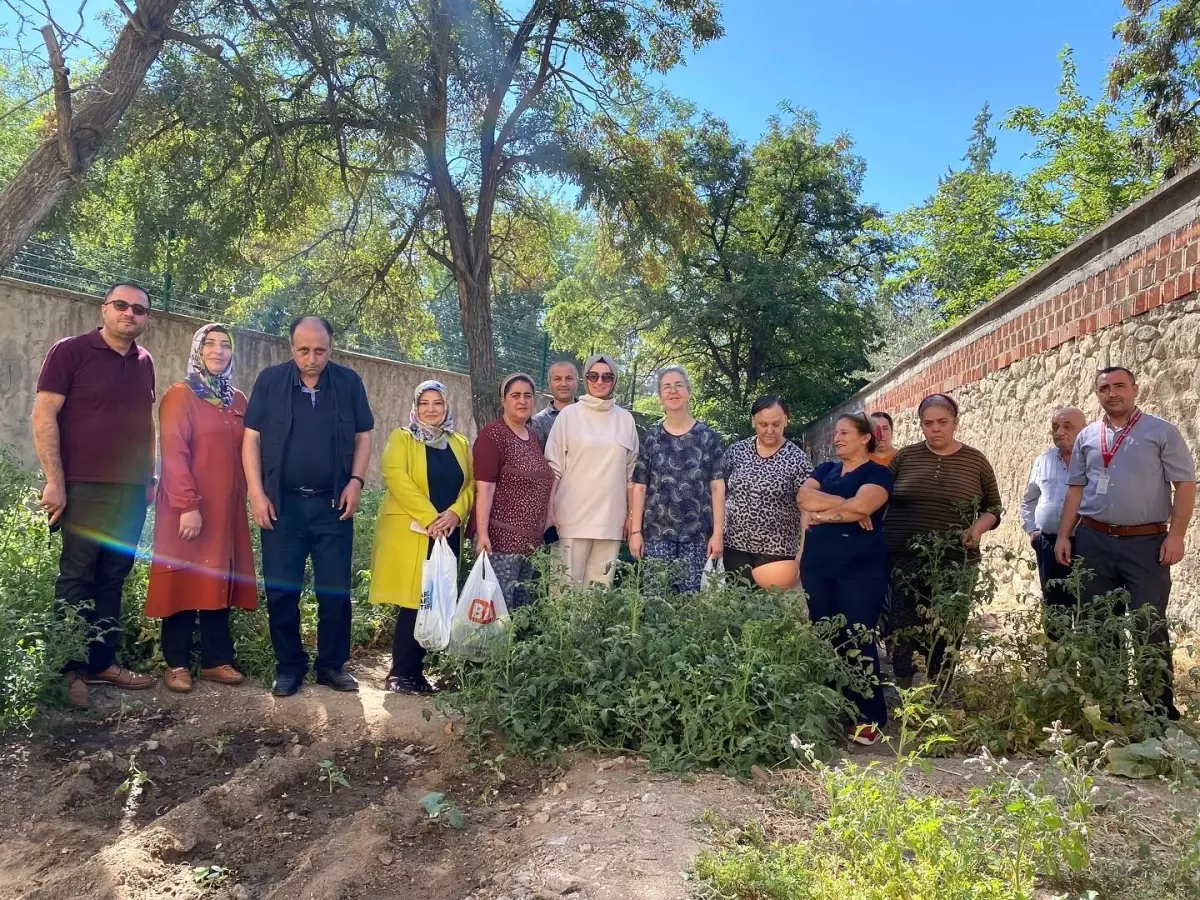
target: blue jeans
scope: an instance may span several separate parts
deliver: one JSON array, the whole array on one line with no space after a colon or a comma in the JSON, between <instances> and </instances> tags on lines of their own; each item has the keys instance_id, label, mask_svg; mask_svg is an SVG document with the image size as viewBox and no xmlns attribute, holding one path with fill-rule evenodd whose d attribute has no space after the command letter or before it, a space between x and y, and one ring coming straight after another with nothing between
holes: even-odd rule
<instances>
[{"instance_id":1,"label":"blue jeans","mask_svg":"<svg viewBox=\"0 0 1200 900\"><path fill-rule=\"evenodd\" d=\"M261 531L262 561L272 644L276 660L277 674L303 676L308 670L309 659L301 638L300 601L307 561L311 556L318 609L317 654L313 667L319 672L340 671L349 658L351 626L351 563L353 539L353 520L340 521L334 494L326 493L309 496L283 492L273 530Z\"/></svg>"}]
</instances>

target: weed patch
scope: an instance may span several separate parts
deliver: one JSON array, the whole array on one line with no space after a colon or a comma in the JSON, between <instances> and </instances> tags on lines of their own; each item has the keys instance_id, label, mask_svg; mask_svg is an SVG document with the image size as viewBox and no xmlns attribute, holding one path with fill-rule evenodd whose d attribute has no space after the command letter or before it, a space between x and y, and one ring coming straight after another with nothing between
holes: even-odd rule
<instances>
[{"instance_id":1,"label":"weed patch","mask_svg":"<svg viewBox=\"0 0 1200 900\"><path fill-rule=\"evenodd\" d=\"M85 638L85 624L71 612L62 617L55 614L54 586L61 543L57 535L50 535L46 515L35 507L36 494L32 477L20 468L13 453L0 446L0 627L0 733L28 727L39 705L61 694L60 669L65 663L81 655Z\"/></svg>"},{"instance_id":2,"label":"weed patch","mask_svg":"<svg viewBox=\"0 0 1200 900\"><path fill-rule=\"evenodd\" d=\"M1036 897L1195 897L1195 832L1171 848L1114 844L1103 837L1101 804L1097 800L1096 778L1108 747L1084 741L1057 727L1047 737L1053 756L1039 772L1032 764L1016 769L984 749L974 761L986 781L960 797L946 797L915 787L930 770L917 752L904 752L905 741L918 736L903 734L896 761L862 766L847 761L832 768L813 761L829 808L806 841L769 843L761 827L724 828L716 835L718 849L700 854L694 868L702 897L718 900L832 900L850 897L877 900L896 897L983 898L990 900L1031 900ZM922 742L922 751L947 738L935 734ZM927 718L922 727L942 722Z\"/></svg>"},{"instance_id":3,"label":"weed patch","mask_svg":"<svg viewBox=\"0 0 1200 900\"><path fill-rule=\"evenodd\" d=\"M828 751L851 712L840 690L849 682L865 688L869 677L863 668L840 659L829 639L836 631L828 623L810 624L800 595L762 592L740 585L715 586L697 595L671 595L663 579L646 584L638 577L625 577L613 588L594 586L550 592L514 615L514 639L481 664L450 663L460 690L439 702L466 716L468 735L481 745L498 736L512 752L545 761L567 748L588 748L604 752L630 751L649 757L653 766L670 771L712 766L745 774L755 764L774 766L796 756L789 740L793 734Z\"/></svg>"}]
</instances>

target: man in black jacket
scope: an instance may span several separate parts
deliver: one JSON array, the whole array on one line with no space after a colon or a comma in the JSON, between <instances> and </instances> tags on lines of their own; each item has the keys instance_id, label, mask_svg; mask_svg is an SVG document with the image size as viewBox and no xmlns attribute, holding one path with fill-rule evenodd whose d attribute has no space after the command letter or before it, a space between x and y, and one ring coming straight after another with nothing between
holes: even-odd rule
<instances>
[{"instance_id":1,"label":"man in black jacket","mask_svg":"<svg viewBox=\"0 0 1200 900\"><path fill-rule=\"evenodd\" d=\"M323 317L301 317L290 328L292 361L263 369L255 383L246 412L243 459L252 517L261 530L262 562L276 672L273 693L283 698L299 691L310 663L301 639L299 606L306 562L311 556L318 607L317 655L314 664L318 682L336 690L357 691L358 681L342 670L349 657L351 621L350 588L354 514L358 507L370 454L370 440L374 422L361 378L352 370L329 361L334 329Z\"/></svg>"}]
</instances>

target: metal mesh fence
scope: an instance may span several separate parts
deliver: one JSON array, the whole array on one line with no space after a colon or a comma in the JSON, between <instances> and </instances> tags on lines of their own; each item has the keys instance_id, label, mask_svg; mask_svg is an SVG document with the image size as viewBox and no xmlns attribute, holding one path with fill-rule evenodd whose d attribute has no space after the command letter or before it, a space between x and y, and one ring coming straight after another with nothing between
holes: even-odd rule
<instances>
[{"instance_id":1,"label":"metal mesh fence","mask_svg":"<svg viewBox=\"0 0 1200 900\"><path fill-rule=\"evenodd\" d=\"M8 277L101 298L112 283L125 280L133 281L148 290L156 308L166 312L214 320L225 318L229 303L220 299L195 293L172 291L162 276L133 267L121 254L90 249L84 253L71 246L68 241L51 239L27 241L2 273ZM444 305L436 316L439 339L425 344L416 354L404 351L395 340L378 340L365 335L351 333L339 336L339 344L346 349L388 359L418 364L468 374L467 350L456 302ZM544 385L547 365L551 360L548 338L535 321L519 322L497 319L494 324L498 373L526 371ZM284 333L287 323L279 321L279 334Z\"/></svg>"}]
</instances>

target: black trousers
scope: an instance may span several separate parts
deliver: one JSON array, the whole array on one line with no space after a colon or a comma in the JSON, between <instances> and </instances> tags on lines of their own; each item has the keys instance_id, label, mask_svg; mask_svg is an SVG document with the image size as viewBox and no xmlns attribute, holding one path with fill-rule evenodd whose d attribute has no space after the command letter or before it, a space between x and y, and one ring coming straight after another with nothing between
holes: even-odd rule
<instances>
[{"instance_id":1,"label":"black trousers","mask_svg":"<svg viewBox=\"0 0 1200 900\"><path fill-rule=\"evenodd\" d=\"M87 659L72 661L63 667L63 672L98 673L112 665L121 636L120 614L124 582L133 565L147 510L145 485L69 482L66 489L67 504L61 520L63 537L55 595L61 614L73 607L88 625Z\"/></svg>"},{"instance_id":2,"label":"black trousers","mask_svg":"<svg viewBox=\"0 0 1200 900\"><path fill-rule=\"evenodd\" d=\"M1054 607L1060 609L1068 609L1075 606L1075 598L1061 585L1048 585L1049 581L1068 578L1072 567L1063 565L1056 560L1054 552L1057 535L1042 533L1032 543L1035 554L1045 607ZM1058 627L1047 617L1044 623L1047 636L1055 641L1060 637ZM1073 555L1075 540L1071 540Z\"/></svg>"},{"instance_id":3,"label":"black trousers","mask_svg":"<svg viewBox=\"0 0 1200 900\"><path fill-rule=\"evenodd\" d=\"M300 605L306 562L311 557L318 611L317 655L313 667L319 672L340 671L349 658L351 631L351 567L353 536L353 520L340 521L335 498L331 493L306 496L283 492L273 529L261 531L262 563L272 644L276 660L277 673L302 677L309 668L309 657L302 643Z\"/></svg>"},{"instance_id":4,"label":"black trousers","mask_svg":"<svg viewBox=\"0 0 1200 900\"><path fill-rule=\"evenodd\" d=\"M1103 534L1080 524L1075 536L1076 550L1085 567L1095 573L1084 585L1083 597L1092 598L1120 589L1129 591L1128 608L1133 611L1149 605L1156 612L1157 624L1147 640L1158 647L1157 663L1165 667L1166 677L1162 692L1156 697L1146 696L1147 701L1174 720L1180 716L1173 700L1172 648L1166 618L1171 586L1170 568L1159 563L1159 552L1167 534L1132 537L1117 537Z\"/></svg>"},{"instance_id":5,"label":"black trousers","mask_svg":"<svg viewBox=\"0 0 1200 900\"><path fill-rule=\"evenodd\" d=\"M874 639L866 638L860 644L855 637L855 625L873 634L878 624L888 592L888 573L885 560L867 560L838 570L806 567L803 579L803 586L808 599L809 615L813 622L841 615L847 621L840 634L840 653L855 650L871 661L872 671L878 683L880 673L877 647ZM842 692L856 706L859 712L856 724L874 724L881 727L887 722L887 710L882 685L876 683L869 696L856 693L847 687Z\"/></svg>"},{"instance_id":6,"label":"black trousers","mask_svg":"<svg viewBox=\"0 0 1200 900\"><path fill-rule=\"evenodd\" d=\"M415 678L423 674L423 665L427 650L415 640L414 633L418 610L399 606L394 633L391 670L389 675L396 677Z\"/></svg>"},{"instance_id":7,"label":"black trousers","mask_svg":"<svg viewBox=\"0 0 1200 900\"><path fill-rule=\"evenodd\" d=\"M929 612L935 600L935 587L924 574L921 560L916 557L896 554L891 557L890 595L887 616L887 630L894 675L898 679L911 679L916 672L915 652L921 652L926 661L926 674L929 681L946 685L953 674L953 666L970 613L959 617L962 621L945 621L936 626ZM961 566L962 583L957 586L961 591L973 587L973 578L978 576L978 566L967 562Z\"/></svg>"},{"instance_id":8,"label":"black trousers","mask_svg":"<svg viewBox=\"0 0 1200 900\"><path fill-rule=\"evenodd\" d=\"M185 610L166 617L162 620L161 635L161 647L166 664L173 668L191 668L194 634L198 622L200 638L201 669L234 664L234 648L230 628L230 608L215 610Z\"/></svg>"},{"instance_id":9,"label":"black trousers","mask_svg":"<svg viewBox=\"0 0 1200 900\"><path fill-rule=\"evenodd\" d=\"M423 674L423 665L427 650L416 641L414 634L418 610L399 606L393 640L392 664L389 676L415 678ZM461 538L461 528L457 528L446 537L450 548L457 558L460 554ZM432 554L433 541L429 541L426 559Z\"/></svg>"}]
</instances>

